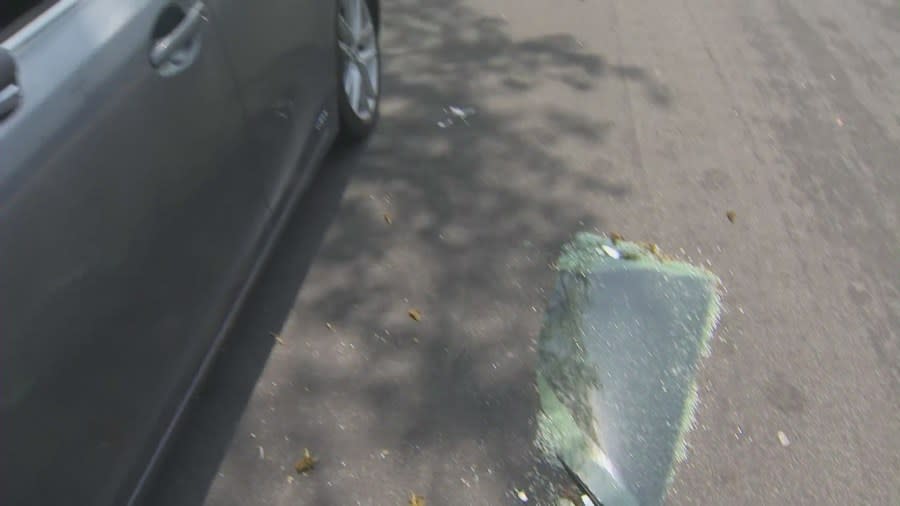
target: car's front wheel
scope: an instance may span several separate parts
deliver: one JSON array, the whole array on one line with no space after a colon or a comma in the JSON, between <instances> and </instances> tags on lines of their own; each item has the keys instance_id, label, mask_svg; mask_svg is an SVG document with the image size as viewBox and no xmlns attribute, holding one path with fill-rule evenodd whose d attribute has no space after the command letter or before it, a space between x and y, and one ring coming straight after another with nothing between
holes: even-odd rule
<instances>
[{"instance_id":1,"label":"car's front wheel","mask_svg":"<svg viewBox=\"0 0 900 506\"><path fill-rule=\"evenodd\" d=\"M378 118L381 78L381 66L377 19L375 18L373 0L338 0L337 26L338 72L339 86L338 95L341 135L344 140L352 142L362 140L371 134Z\"/></svg>"}]
</instances>

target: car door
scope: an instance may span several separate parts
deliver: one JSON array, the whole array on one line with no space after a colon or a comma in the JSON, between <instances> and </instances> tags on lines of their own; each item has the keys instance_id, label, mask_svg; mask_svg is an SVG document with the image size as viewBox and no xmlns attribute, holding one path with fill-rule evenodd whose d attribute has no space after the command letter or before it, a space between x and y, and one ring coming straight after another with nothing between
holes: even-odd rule
<instances>
[{"instance_id":1,"label":"car door","mask_svg":"<svg viewBox=\"0 0 900 506\"><path fill-rule=\"evenodd\" d=\"M215 15L198 0L62 0L57 2L17 0L43 12L34 18L26 8L14 14L28 16L28 22L3 43L4 62L0 85L0 395L0 505L68 504L93 505L124 504L148 464L246 277L268 207L264 185L249 167L245 125L236 86L214 29Z\"/></svg>"},{"instance_id":2,"label":"car door","mask_svg":"<svg viewBox=\"0 0 900 506\"><path fill-rule=\"evenodd\" d=\"M335 0L268 0L262 3L239 0L217 0L213 6L222 27L222 36L245 104L250 137L257 169L264 175L271 201L276 205L295 179L305 174L298 174L298 162L328 118L327 103L334 100L336 88L336 49L334 41ZM312 166L299 168L309 170Z\"/></svg>"}]
</instances>

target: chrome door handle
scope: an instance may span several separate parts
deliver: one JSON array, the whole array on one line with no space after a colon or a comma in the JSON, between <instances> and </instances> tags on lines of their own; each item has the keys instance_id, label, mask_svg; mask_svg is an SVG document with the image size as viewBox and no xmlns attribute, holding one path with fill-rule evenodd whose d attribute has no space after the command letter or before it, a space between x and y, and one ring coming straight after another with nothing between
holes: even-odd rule
<instances>
[{"instance_id":1,"label":"chrome door handle","mask_svg":"<svg viewBox=\"0 0 900 506\"><path fill-rule=\"evenodd\" d=\"M15 84L9 84L0 91L0 118L4 117L15 109L18 105L21 97L20 88Z\"/></svg>"},{"instance_id":2,"label":"chrome door handle","mask_svg":"<svg viewBox=\"0 0 900 506\"><path fill-rule=\"evenodd\" d=\"M182 49L188 49L194 42L205 19L204 14L205 5L201 2L196 2L188 11L182 20L166 35L153 44L150 54L150 62L155 67L159 67L171 60L176 53Z\"/></svg>"},{"instance_id":3,"label":"chrome door handle","mask_svg":"<svg viewBox=\"0 0 900 506\"><path fill-rule=\"evenodd\" d=\"M9 51L0 47L0 120L17 108L21 99L21 90L17 78L17 71L15 61Z\"/></svg>"}]
</instances>

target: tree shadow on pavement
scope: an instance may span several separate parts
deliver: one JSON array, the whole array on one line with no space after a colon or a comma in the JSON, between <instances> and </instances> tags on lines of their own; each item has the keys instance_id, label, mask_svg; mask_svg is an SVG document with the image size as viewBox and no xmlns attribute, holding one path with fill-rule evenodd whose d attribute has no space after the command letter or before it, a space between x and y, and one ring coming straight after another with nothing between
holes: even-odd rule
<instances>
[{"instance_id":1,"label":"tree shadow on pavement","mask_svg":"<svg viewBox=\"0 0 900 506\"><path fill-rule=\"evenodd\" d=\"M282 244L212 375L209 388L197 403L152 504L266 504L365 505L406 504L411 490L426 497L429 505L511 504L518 501L513 491L522 490L540 504L547 487L540 482L541 464L532 447L538 402L534 386L535 341L555 274L551 266L561 246L576 230L605 228L597 209L629 197L629 185L611 178L604 163L583 163L566 156L567 146L580 143L602 151L612 124L555 103L553 93L583 94L608 78L635 81L660 107L667 107L672 98L639 67L609 65L602 57L585 51L567 34L517 40L507 33L504 20L486 17L460 1L391 0L383 8L383 101L380 127L343 191L350 169L327 166L302 203ZM290 466L307 446L322 458L314 474L293 478ZM326 236L307 276L307 268L327 227ZM269 332L279 332L285 346L276 345ZM419 322L407 315L412 308L422 313ZM333 224L329 216L344 193ZM453 106L469 113L455 116Z\"/></svg>"}]
</instances>

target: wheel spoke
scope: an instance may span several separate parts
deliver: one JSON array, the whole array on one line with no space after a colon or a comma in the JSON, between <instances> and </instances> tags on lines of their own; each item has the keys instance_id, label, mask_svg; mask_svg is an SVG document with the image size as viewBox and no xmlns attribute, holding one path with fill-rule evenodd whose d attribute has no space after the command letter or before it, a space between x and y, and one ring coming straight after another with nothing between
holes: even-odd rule
<instances>
[{"instance_id":1,"label":"wheel spoke","mask_svg":"<svg viewBox=\"0 0 900 506\"><path fill-rule=\"evenodd\" d=\"M357 44L359 44L367 46L374 42L375 31L372 23L367 20L361 28L356 40Z\"/></svg>"},{"instance_id":2,"label":"wheel spoke","mask_svg":"<svg viewBox=\"0 0 900 506\"><path fill-rule=\"evenodd\" d=\"M355 103L355 110L357 114L361 117L365 116L368 111L368 101L364 93L360 92Z\"/></svg>"},{"instance_id":3,"label":"wheel spoke","mask_svg":"<svg viewBox=\"0 0 900 506\"><path fill-rule=\"evenodd\" d=\"M356 54L360 62L367 66L374 62L377 56L377 51L374 46L360 51Z\"/></svg>"},{"instance_id":4,"label":"wheel spoke","mask_svg":"<svg viewBox=\"0 0 900 506\"><path fill-rule=\"evenodd\" d=\"M354 33L351 26L343 15L338 15L338 40L344 43L352 45L355 41Z\"/></svg>"},{"instance_id":5,"label":"wheel spoke","mask_svg":"<svg viewBox=\"0 0 900 506\"><path fill-rule=\"evenodd\" d=\"M338 46L340 50L344 55L347 59L347 61L351 61L353 58L353 53L352 49L348 44L344 42L339 40L338 42Z\"/></svg>"},{"instance_id":6,"label":"wheel spoke","mask_svg":"<svg viewBox=\"0 0 900 506\"><path fill-rule=\"evenodd\" d=\"M354 5L353 6L354 13L353 16L354 17L352 26L354 35L354 41L358 41L360 37L362 31L363 25L363 0L351 0Z\"/></svg>"},{"instance_id":7,"label":"wheel spoke","mask_svg":"<svg viewBox=\"0 0 900 506\"><path fill-rule=\"evenodd\" d=\"M352 104L358 104L361 94L362 96L361 76L355 64L349 62L344 78L345 90L347 94L348 101Z\"/></svg>"},{"instance_id":8,"label":"wheel spoke","mask_svg":"<svg viewBox=\"0 0 900 506\"><path fill-rule=\"evenodd\" d=\"M356 66L361 77L362 85L365 91L366 98L371 98L377 96L377 92L375 89L368 67L363 62L357 61Z\"/></svg>"}]
</instances>

